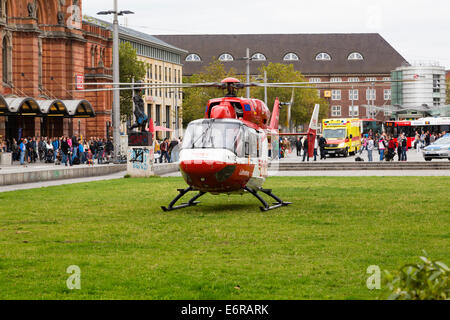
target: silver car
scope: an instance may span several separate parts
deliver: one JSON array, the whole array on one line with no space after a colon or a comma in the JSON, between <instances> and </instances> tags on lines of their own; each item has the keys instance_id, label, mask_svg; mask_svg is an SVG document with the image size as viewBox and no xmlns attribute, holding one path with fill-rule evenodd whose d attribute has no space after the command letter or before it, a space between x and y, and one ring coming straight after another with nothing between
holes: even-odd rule
<instances>
[{"instance_id":1,"label":"silver car","mask_svg":"<svg viewBox=\"0 0 450 320\"><path fill-rule=\"evenodd\" d=\"M423 156L426 161L430 161L433 159L444 159L446 158L450 160L450 134L448 134L443 137L442 137L423 149Z\"/></svg>"}]
</instances>

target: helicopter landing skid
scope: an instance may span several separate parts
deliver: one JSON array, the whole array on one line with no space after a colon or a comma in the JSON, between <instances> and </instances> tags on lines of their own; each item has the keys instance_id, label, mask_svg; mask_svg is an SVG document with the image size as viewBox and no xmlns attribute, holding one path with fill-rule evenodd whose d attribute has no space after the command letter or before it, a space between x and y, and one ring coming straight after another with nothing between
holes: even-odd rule
<instances>
[{"instance_id":1,"label":"helicopter landing skid","mask_svg":"<svg viewBox=\"0 0 450 320\"><path fill-rule=\"evenodd\" d=\"M278 202L274 202L272 206L269 206L267 202L258 194L258 192L251 189L247 187L243 188L248 192L252 194L254 196L262 203L264 207L260 207L261 211L267 211L275 209L292 204L291 202L285 202L283 201L278 197L272 193L272 190L268 189L261 189L257 190L260 191L271 197L277 201Z\"/></svg>"},{"instance_id":2,"label":"helicopter landing skid","mask_svg":"<svg viewBox=\"0 0 450 320\"><path fill-rule=\"evenodd\" d=\"M202 196L207 193L201 191L187 202L177 206L174 206L176 202L186 194L191 191L193 191L193 187L189 187L185 189L178 189L179 195L176 196L169 205L168 207L162 206L162 210L166 212L180 209L197 205L200 202L196 201L196 200Z\"/></svg>"}]
</instances>

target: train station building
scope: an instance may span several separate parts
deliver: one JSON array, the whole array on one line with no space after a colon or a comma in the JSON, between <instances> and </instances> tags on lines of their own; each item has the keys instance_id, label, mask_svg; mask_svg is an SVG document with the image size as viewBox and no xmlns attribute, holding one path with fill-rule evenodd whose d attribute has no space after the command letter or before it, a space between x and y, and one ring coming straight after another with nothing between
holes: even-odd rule
<instances>
[{"instance_id":1,"label":"train station building","mask_svg":"<svg viewBox=\"0 0 450 320\"><path fill-rule=\"evenodd\" d=\"M85 93L75 90L82 88L84 82L112 82L112 35L108 29L82 23L81 14L82 0L61 1L57 0L0 0L0 30L2 51L0 67L2 78L0 85L0 139L17 139L21 137L35 136L56 137L63 136L106 137L111 123L111 94L104 92Z\"/></svg>"},{"instance_id":2,"label":"train station building","mask_svg":"<svg viewBox=\"0 0 450 320\"><path fill-rule=\"evenodd\" d=\"M119 26L119 39L121 43L129 43L136 51L138 59L144 62L146 66L146 74L144 80L145 83L152 84L182 83L184 58L188 52L163 41L151 35L123 26ZM149 88L145 90L143 97L145 105L145 113L152 118L156 126L171 131L157 131L158 140L165 137L172 138L177 138L183 135L182 120L182 93L180 88ZM84 17L84 24L103 26L112 31L112 24L103 20L92 17ZM127 127L124 122L121 132L126 132Z\"/></svg>"},{"instance_id":3,"label":"train station building","mask_svg":"<svg viewBox=\"0 0 450 320\"><path fill-rule=\"evenodd\" d=\"M335 118L342 118L355 117L360 118L375 117L380 120L388 119L392 114L372 108L362 107L367 105L380 106L391 104L391 83L373 84L369 82L376 80L390 80L391 71L401 66L410 65L380 34L231 34L229 35L157 35L156 37L179 47L186 49L188 53L183 56L184 62L183 73L187 76L198 73L214 59L222 61L227 69L233 68L239 74L243 76L246 72L246 49L250 48L251 55L250 72L253 77L260 77L258 70L262 64L275 63L292 64L296 70L301 72L311 83L334 82L328 90L319 90L322 97L331 90L329 116ZM345 81L369 81L368 83L351 86L339 86L339 82Z\"/></svg>"}]
</instances>

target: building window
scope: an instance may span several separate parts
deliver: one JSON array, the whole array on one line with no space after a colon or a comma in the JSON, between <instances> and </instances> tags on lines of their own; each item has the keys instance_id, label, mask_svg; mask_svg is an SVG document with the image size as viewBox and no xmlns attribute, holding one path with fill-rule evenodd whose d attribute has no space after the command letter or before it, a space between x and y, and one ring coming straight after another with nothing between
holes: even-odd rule
<instances>
[{"instance_id":1,"label":"building window","mask_svg":"<svg viewBox=\"0 0 450 320\"><path fill-rule=\"evenodd\" d=\"M167 67L165 67L164 74L164 81L167 82L168 78L167 79L168 72Z\"/></svg>"},{"instance_id":2,"label":"building window","mask_svg":"<svg viewBox=\"0 0 450 320\"><path fill-rule=\"evenodd\" d=\"M159 66L159 80L162 80L162 66Z\"/></svg>"},{"instance_id":3,"label":"building window","mask_svg":"<svg viewBox=\"0 0 450 320\"><path fill-rule=\"evenodd\" d=\"M266 59L265 55L264 55L261 53L256 53L252 55L251 60L260 61L265 61Z\"/></svg>"},{"instance_id":4,"label":"building window","mask_svg":"<svg viewBox=\"0 0 450 320\"><path fill-rule=\"evenodd\" d=\"M359 115L359 106L349 106L349 116L352 117L358 117Z\"/></svg>"},{"instance_id":5,"label":"building window","mask_svg":"<svg viewBox=\"0 0 450 320\"><path fill-rule=\"evenodd\" d=\"M433 98L433 106L439 106L441 105L440 101L441 103L441 99L439 98Z\"/></svg>"},{"instance_id":6,"label":"building window","mask_svg":"<svg viewBox=\"0 0 450 320\"><path fill-rule=\"evenodd\" d=\"M354 101L360 100L359 99L359 90L357 89L350 89L349 92L349 100Z\"/></svg>"},{"instance_id":7,"label":"building window","mask_svg":"<svg viewBox=\"0 0 450 320\"><path fill-rule=\"evenodd\" d=\"M3 38L2 45L2 64L3 70L2 74L3 82L8 84L11 83L12 79L12 51L11 40L9 36L5 35Z\"/></svg>"},{"instance_id":8,"label":"building window","mask_svg":"<svg viewBox=\"0 0 450 320\"><path fill-rule=\"evenodd\" d=\"M341 100L341 90L332 90L332 100L337 101L337 100Z\"/></svg>"},{"instance_id":9,"label":"building window","mask_svg":"<svg viewBox=\"0 0 450 320\"><path fill-rule=\"evenodd\" d=\"M359 78L357 77L350 77L349 79L348 77L348 82L359 82Z\"/></svg>"},{"instance_id":10,"label":"building window","mask_svg":"<svg viewBox=\"0 0 450 320\"><path fill-rule=\"evenodd\" d=\"M312 83L320 83L321 82L321 78L309 78L309 82Z\"/></svg>"},{"instance_id":11,"label":"building window","mask_svg":"<svg viewBox=\"0 0 450 320\"><path fill-rule=\"evenodd\" d=\"M299 61L299 58L297 54L293 53L288 53L284 56L283 60L286 61Z\"/></svg>"},{"instance_id":12,"label":"building window","mask_svg":"<svg viewBox=\"0 0 450 320\"><path fill-rule=\"evenodd\" d=\"M368 77L364 80L369 82L373 82L377 81L377 78L376 77Z\"/></svg>"},{"instance_id":13,"label":"building window","mask_svg":"<svg viewBox=\"0 0 450 320\"><path fill-rule=\"evenodd\" d=\"M358 52L354 52L352 53L348 56L348 60L364 60L363 55Z\"/></svg>"},{"instance_id":14,"label":"building window","mask_svg":"<svg viewBox=\"0 0 450 320\"><path fill-rule=\"evenodd\" d=\"M440 93L440 75L433 75L433 93Z\"/></svg>"},{"instance_id":15,"label":"building window","mask_svg":"<svg viewBox=\"0 0 450 320\"><path fill-rule=\"evenodd\" d=\"M376 89L366 89L366 100L370 101L375 100L376 100Z\"/></svg>"},{"instance_id":16,"label":"building window","mask_svg":"<svg viewBox=\"0 0 450 320\"><path fill-rule=\"evenodd\" d=\"M336 77L332 77L331 79L330 77L330 82L334 82L334 83L338 82L342 82L342 78Z\"/></svg>"},{"instance_id":17,"label":"building window","mask_svg":"<svg viewBox=\"0 0 450 320\"><path fill-rule=\"evenodd\" d=\"M155 114L155 122L156 126L160 126L161 124L161 105L156 105Z\"/></svg>"},{"instance_id":18,"label":"building window","mask_svg":"<svg viewBox=\"0 0 450 320\"><path fill-rule=\"evenodd\" d=\"M331 56L327 53L322 52L322 53L317 54L315 59L318 61L331 61Z\"/></svg>"},{"instance_id":19,"label":"building window","mask_svg":"<svg viewBox=\"0 0 450 320\"><path fill-rule=\"evenodd\" d=\"M229 61L233 61L234 59L232 55L228 53L224 53L219 56L219 60L225 62Z\"/></svg>"},{"instance_id":20,"label":"building window","mask_svg":"<svg viewBox=\"0 0 450 320\"><path fill-rule=\"evenodd\" d=\"M387 81L387 82L391 81L391 78L389 77L385 77L384 76L383 81Z\"/></svg>"},{"instance_id":21,"label":"building window","mask_svg":"<svg viewBox=\"0 0 450 320\"><path fill-rule=\"evenodd\" d=\"M200 62L202 61L199 55L195 54L190 54L186 57L185 61L192 62Z\"/></svg>"},{"instance_id":22,"label":"building window","mask_svg":"<svg viewBox=\"0 0 450 320\"><path fill-rule=\"evenodd\" d=\"M341 106L332 106L332 117L340 117L341 115Z\"/></svg>"},{"instance_id":23,"label":"building window","mask_svg":"<svg viewBox=\"0 0 450 320\"><path fill-rule=\"evenodd\" d=\"M384 89L384 100L386 101L391 100L391 89Z\"/></svg>"}]
</instances>

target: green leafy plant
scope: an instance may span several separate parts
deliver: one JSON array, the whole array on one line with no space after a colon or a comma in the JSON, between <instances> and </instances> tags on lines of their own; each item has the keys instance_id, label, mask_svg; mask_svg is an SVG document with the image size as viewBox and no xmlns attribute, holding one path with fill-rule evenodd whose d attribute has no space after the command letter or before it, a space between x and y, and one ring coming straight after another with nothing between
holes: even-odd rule
<instances>
[{"instance_id":1,"label":"green leafy plant","mask_svg":"<svg viewBox=\"0 0 450 320\"><path fill-rule=\"evenodd\" d=\"M400 270L393 274L385 270L385 280L389 289L392 292L388 298L390 300L445 300L449 299L450 283L450 270L447 265L441 262L432 260L425 257L420 257L422 263L404 265Z\"/></svg>"}]
</instances>

